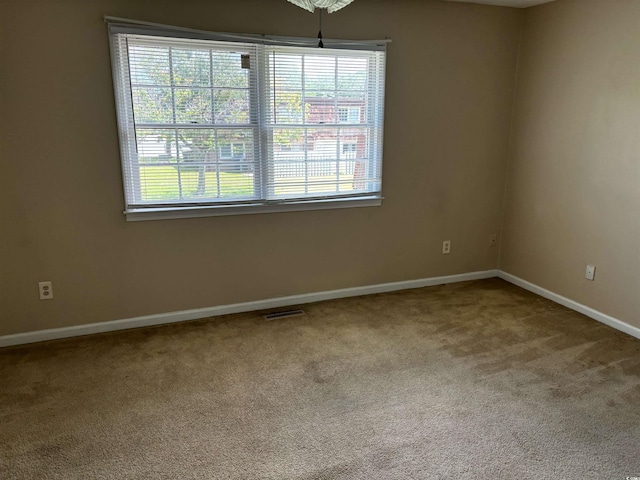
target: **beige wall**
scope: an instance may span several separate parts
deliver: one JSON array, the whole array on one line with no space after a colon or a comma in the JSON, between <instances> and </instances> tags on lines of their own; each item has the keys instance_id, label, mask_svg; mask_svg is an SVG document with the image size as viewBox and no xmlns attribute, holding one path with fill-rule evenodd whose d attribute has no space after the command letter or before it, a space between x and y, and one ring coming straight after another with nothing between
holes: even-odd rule
<instances>
[{"instance_id":1,"label":"beige wall","mask_svg":"<svg viewBox=\"0 0 640 480\"><path fill-rule=\"evenodd\" d=\"M325 20L325 37L394 38L388 53L387 106L384 163L384 205L376 208L125 223L107 34L101 17L105 14L218 31L315 36L318 18L281 0L179 0L0 0L1 89L0 130L0 204L3 228L0 243L0 335L319 291L490 269L497 267L497 248L488 248L489 234L499 231L515 65L522 12L512 9L408 0L359 1ZM55 299L38 301L37 281L53 280ZM443 239L452 239L452 254L444 257L440 252Z\"/></svg>"},{"instance_id":2,"label":"beige wall","mask_svg":"<svg viewBox=\"0 0 640 480\"><path fill-rule=\"evenodd\" d=\"M518 77L500 267L506 271L640 328L640 27L640 2L635 0L562 0L526 10ZM585 281L584 272L587 262L597 265L596 282Z\"/></svg>"}]
</instances>

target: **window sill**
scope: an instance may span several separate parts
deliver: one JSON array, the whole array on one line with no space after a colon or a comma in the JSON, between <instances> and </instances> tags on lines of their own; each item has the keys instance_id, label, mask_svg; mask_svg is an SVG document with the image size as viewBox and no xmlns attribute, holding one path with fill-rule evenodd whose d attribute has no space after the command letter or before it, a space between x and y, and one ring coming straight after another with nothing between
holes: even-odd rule
<instances>
[{"instance_id":1,"label":"window sill","mask_svg":"<svg viewBox=\"0 0 640 480\"><path fill-rule=\"evenodd\" d=\"M302 211L350 208L371 207L381 206L383 198L377 196L354 199L338 199L308 202L301 202L263 205L213 206L205 206L170 208L141 208L124 211L127 221L142 221L219 216L274 213Z\"/></svg>"}]
</instances>

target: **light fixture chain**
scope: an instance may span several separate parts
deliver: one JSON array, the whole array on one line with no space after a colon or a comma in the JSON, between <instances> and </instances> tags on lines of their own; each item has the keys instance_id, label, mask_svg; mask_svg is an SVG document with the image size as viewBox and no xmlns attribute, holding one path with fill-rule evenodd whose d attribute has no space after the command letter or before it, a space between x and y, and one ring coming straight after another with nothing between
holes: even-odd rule
<instances>
[{"instance_id":1,"label":"light fixture chain","mask_svg":"<svg viewBox=\"0 0 640 480\"><path fill-rule=\"evenodd\" d=\"M318 48L323 48L324 46L322 38L322 9L319 9L319 30L318 37L319 39Z\"/></svg>"}]
</instances>

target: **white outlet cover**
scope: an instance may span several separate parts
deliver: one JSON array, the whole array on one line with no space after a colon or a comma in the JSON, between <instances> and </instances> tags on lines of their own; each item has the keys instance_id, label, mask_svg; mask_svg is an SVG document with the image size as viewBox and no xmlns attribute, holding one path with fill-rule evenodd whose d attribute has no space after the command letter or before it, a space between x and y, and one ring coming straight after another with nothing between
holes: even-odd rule
<instances>
[{"instance_id":1,"label":"white outlet cover","mask_svg":"<svg viewBox=\"0 0 640 480\"><path fill-rule=\"evenodd\" d=\"M594 280L596 267L593 265L587 265L585 273L585 278L592 281Z\"/></svg>"},{"instance_id":2,"label":"white outlet cover","mask_svg":"<svg viewBox=\"0 0 640 480\"><path fill-rule=\"evenodd\" d=\"M52 282L50 281L46 281L44 282L40 282L38 283L39 289L39 296L40 300L49 300L53 298Z\"/></svg>"}]
</instances>

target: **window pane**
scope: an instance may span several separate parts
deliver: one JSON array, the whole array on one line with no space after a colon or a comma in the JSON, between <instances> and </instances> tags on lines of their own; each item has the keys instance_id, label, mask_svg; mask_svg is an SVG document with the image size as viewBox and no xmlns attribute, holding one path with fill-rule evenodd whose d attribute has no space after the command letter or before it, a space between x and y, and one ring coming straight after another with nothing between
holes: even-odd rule
<instances>
[{"instance_id":1,"label":"window pane","mask_svg":"<svg viewBox=\"0 0 640 480\"><path fill-rule=\"evenodd\" d=\"M190 123L194 124L205 123L211 123L212 116L211 112L212 106L211 89L176 88L174 91L176 110L176 123Z\"/></svg>"},{"instance_id":2,"label":"window pane","mask_svg":"<svg viewBox=\"0 0 640 480\"><path fill-rule=\"evenodd\" d=\"M139 167L139 171L141 198L144 201L155 201L159 203L166 202L177 201L182 198L181 193L180 175L179 173L180 167L177 163L176 165L145 165Z\"/></svg>"},{"instance_id":3,"label":"window pane","mask_svg":"<svg viewBox=\"0 0 640 480\"><path fill-rule=\"evenodd\" d=\"M338 131L334 129L276 129L273 133L274 146L272 175L273 195L278 196L307 196L338 191Z\"/></svg>"},{"instance_id":4,"label":"window pane","mask_svg":"<svg viewBox=\"0 0 640 480\"><path fill-rule=\"evenodd\" d=\"M302 55L285 55L278 55L274 58L271 58L271 73L276 89L281 90L302 90Z\"/></svg>"},{"instance_id":5,"label":"window pane","mask_svg":"<svg viewBox=\"0 0 640 480\"><path fill-rule=\"evenodd\" d=\"M276 159L282 156L289 157L291 152L302 152L305 147L305 137L306 129L302 128L293 128L291 129L274 129L273 134L273 154Z\"/></svg>"},{"instance_id":6,"label":"window pane","mask_svg":"<svg viewBox=\"0 0 640 480\"><path fill-rule=\"evenodd\" d=\"M340 152L347 152L351 155L355 155L355 158L367 158L367 146L369 139L369 129L365 128L345 128L340 130L340 135L339 139L340 143Z\"/></svg>"},{"instance_id":7,"label":"window pane","mask_svg":"<svg viewBox=\"0 0 640 480\"><path fill-rule=\"evenodd\" d=\"M131 76L131 83L134 85L170 85L169 48L163 47L144 45L134 45L129 46L129 65Z\"/></svg>"},{"instance_id":8,"label":"window pane","mask_svg":"<svg viewBox=\"0 0 640 480\"><path fill-rule=\"evenodd\" d=\"M365 190L366 183L355 176L356 172L360 176L362 171L363 174L366 167L366 163L362 161L353 161L343 161L339 162L339 174L338 191L341 193L356 193Z\"/></svg>"},{"instance_id":9,"label":"window pane","mask_svg":"<svg viewBox=\"0 0 640 480\"><path fill-rule=\"evenodd\" d=\"M358 106L338 106L338 122L343 123L354 124L361 123L361 108Z\"/></svg>"},{"instance_id":10,"label":"window pane","mask_svg":"<svg viewBox=\"0 0 640 480\"><path fill-rule=\"evenodd\" d=\"M179 156L181 163L188 166L195 164L213 163L217 160L215 156L216 134L215 129L177 129Z\"/></svg>"},{"instance_id":11,"label":"window pane","mask_svg":"<svg viewBox=\"0 0 640 480\"><path fill-rule=\"evenodd\" d=\"M338 119L339 123L347 123L349 117L348 113L349 113L347 108L339 107L338 110Z\"/></svg>"},{"instance_id":12,"label":"window pane","mask_svg":"<svg viewBox=\"0 0 640 480\"><path fill-rule=\"evenodd\" d=\"M362 58L344 57L338 57L338 90L365 90L366 86L368 63L367 59Z\"/></svg>"},{"instance_id":13,"label":"window pane","mask_svg":"<svg viewBox=\"0 0 640 480\"><path fill-rule=\"evenodd\" d=\"M302 123L302 91L277 91L270 99L272 103L271 109L273 113L273 122L283 124L298 123Z\"/></svg>"},{"instance_id":14,"label":"window pane","mask_svg":"<svg viewBox=\"0 0 640 480\"><path fill-rule=\"evenodd\" d=\"M218 129L217 140L219 145L229 157L219 158L220 197L254 197L254 187L256 167L254 153L254 140L253 131L249 129Z\"/></svg>"},{"instance_id":15,"label":"window pane","mask_svg":"<svg viewBox=\"0 0 640 480\"><path fill-rule=\"evenodd\" d=\"M336 122L335 113L335 93L327 91L315 92L306 92L305 99L305 123L318 124L328 124Z\"/></svg>"},{"instance_id":16,"label":"window pane","mask_svg":"<svg viewBox=\"0 0 640 480\"><path fill-rule=\"evenodd\" d=\"M226 87L249 88L249 69L242 69L242 53L216 52L212 52L213 64L213 86L218 87Z\"/></svg>"},{"instance_id":17,"label":"window pane","mask_svg":"<svg viewBox=\"0 0 640 480\"><path fill-rule=\"evenodd\" d=\"M176 133L175 129L136 129L136 136L138 156L138 162L141 164L153 164L178 163L178 155Z\"/></svg>"},{"instance_id":18,"label":"window pane","mask_svg":"<svg viewBox=\"0 0 640 480\"><path fill-rule=\"evenodd\" d=\"M175 85L192 86L211 86L211 81L210 56L208 50L178 49L173 47L171 56L173 65L173 81Z\"/></svg>"},{"instance_id":19,"label":"window pane","mask_svg":"<svg viewBox=\"0 0 640 480\"><path fill-rule=\"evenodd\" d=\"M233 152L232 145L230 144L219 145L219 155L221 159L229 159L233 157Z\"/></svg>"},{"instance_id":20,"label":"window pane","mask_svg":"<svg viewBox=\"0 0 640 480\"><path fill-rule=\"evenodd\" d=\"M220 123L225 124L232 123L234 124L249 123L249 92L246 90L219 89L214 91L214 123Z\"/></svg>"},{"instance_id":21,"label":"window pane","mask_svg":"<svg viewBox=\"0 0 640 480\"><path fill-rule=\"evenodd\" d=\"M357 152L357 142L350 142L352 141L347 142L343 141L341 142L340 157L342 159L355 159Z\"/></svg>"},{"instance_id":22,"label":"window pane","mask_svg":"<svg viewBox=\"0 0 640 480\"><path fill-rule=\"evenodd\" d=\"M304 68L305 90L335 90L336 64L336 58L332 56L322 56L304 55Z\"/></svg>"},{"instance_id":23,"label":"window pane","mask_svg":"<svg viewBox=\"0 0 640 480\"><path fill-rule=\"evenodd\" d=\"M181 180L184 200L196 201L199 199L203 200L209 198L215 198L219 197L219 192L217 184L217 180L216 165L193 165L186 164L181 167Z\"/></svg>"},{"instance_id":24,"label":"window pane","mask_svg":"<svg viewBox=\"0 0 640 480\"><path fill-rule=\"evenodd\" d=\"M226 160L231 159L237 162L254 162L255 160L253 153L254 147L254 138L252 129L237 129L217 129L217 142L219 147L224 154L223 156Z\"/></svg>"},{"instance_id":25,"label":"window pane","mask_svg":"<svg viewBox=\"0 0 640 480\"><path fill-rule=\"evenodd\" d=\"M370 157L368 145L369 145L369 129L363 128L350 128L340 130L340 192L349 192L365 191L376 188L377 184L375 167L376 163Z\"/></svg>"},{"instance_id":26,"label":"window pane","mask_svg":"<svg viewBox=\"0 0 640 480\"><path fill-rule=\"evenodd\" d=\"M173 113L171 88L132 87L132 91L134 115L136 123L173 123Z\"/></svg>"},{"instance_id":27,"label":"window pane","mask_svg":"<svg viewBox=\"0 0 640 480\"><path fill-rule=\"evenodd\" d=\"M227 164L223 162L220 166L220 198L239 197L243 197L247 198L254 197L254 182L255 164L243 163Z\"/></svg>"},{"instance_id":28,"label":"window pane","mask_svg":"<svg viewBox=\"0 0 640 480\"><path fill-rule=\"evenodd\" d=\"M327 128L323 129L308 129L307 134L307 153L309 159L320 160L337 160L338 152L338 130L334 128Z\"/></svg>"}]
</instances>

